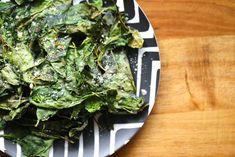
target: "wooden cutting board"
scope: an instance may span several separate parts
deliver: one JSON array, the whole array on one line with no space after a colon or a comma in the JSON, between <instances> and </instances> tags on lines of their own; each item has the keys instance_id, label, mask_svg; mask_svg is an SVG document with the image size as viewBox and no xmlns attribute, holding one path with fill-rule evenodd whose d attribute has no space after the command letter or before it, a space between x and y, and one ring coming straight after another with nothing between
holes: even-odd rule
<instances>
[{"instance_id":1,"label":"wooden cutting board","mask_svg":"<svg viewBox=\"0 0 235 157\"><path fill-rule=\"evenodd\" d=\"M112 157L235 157L235 0L137 0L149 18L155 30L158 40L161 53L161 63L162 67L161 76L160 87L155 106L149 118L143 128L129 144L114 155Z\"/></svg>"}]
</instances>

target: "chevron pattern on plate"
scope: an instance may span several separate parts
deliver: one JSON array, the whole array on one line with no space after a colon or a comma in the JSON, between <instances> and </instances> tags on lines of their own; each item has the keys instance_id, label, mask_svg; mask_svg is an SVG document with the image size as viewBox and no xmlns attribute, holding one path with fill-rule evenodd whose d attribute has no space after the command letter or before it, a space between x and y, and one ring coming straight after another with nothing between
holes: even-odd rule
<instances>
[{"instance_id":1,"label":"chevron pattern on plate","mask_svg":"<svg viewBox=\"0 0 235 157\"><path fill-rule=\"evenodd\" d=\"M156 95L159 84L160 74L160 62L159 49L155 37L153 28L135 0L117 0L115 1L118 6L120 11L127 13L129 18L128 25L129 25L139 30L141 35L145 41L143 49L136 49L129 53L128 57L130 62L131 69L133 74L137 89L136 95L139 96L144 97L145 101L150 106L142 112L136 115L126 116L114 116L114 122L113 130L106 130L99 128L96 122L91 122L86 131L82 134L78 143L71 144L66 141L59 141L55 142L53 148L50 149L49 157L103 157L108 156L112 154L123 146L128 143L131 138L136 134L139 129L143 126L144 122L150 113L154 105ZM22 157L21 147L5 139L0 138L0 150L4 151L9 154L13 157ZM74 5L82 2L85 0L74 0ZM105 5L109 5L110 0L104 0ZM0 135L8 131L6 130L0 131ZM99 119L99 116L95 118ZM8 0L1 0L6 1Z\"/></svg>"}]
</instances>

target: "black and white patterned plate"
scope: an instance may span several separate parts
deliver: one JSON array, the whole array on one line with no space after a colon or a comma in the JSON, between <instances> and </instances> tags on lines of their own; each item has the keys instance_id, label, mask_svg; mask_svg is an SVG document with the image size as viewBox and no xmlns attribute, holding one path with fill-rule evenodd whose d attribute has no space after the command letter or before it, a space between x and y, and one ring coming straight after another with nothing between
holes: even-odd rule
<instances>
[{"instance_id":1,"label":"black and white patterned plate","mask_svg":"<svg viewBox=\"0 0 235 157\"><path fill-rule=\"evenodd\" d=\"M147 108L142 112L137 115L129 116L114 116L114 123L113 130L108 131L100 128L97 126L96 122L91 123L81 136L79 142L75 144L70 144L65 141L61 141L55 142L53 148L50 150L49 157L103 157L108 156L112 154L117 150L129 142L129 141L137 132L143 125L145 121L152 109L154 105L156 95L159 84L160 70L160 64L159 49L155 38L154 31L152 27L147 18L135 0L116 0L117 5L119 6L119 10L128 14L129 18L128 25L129 25L139 30L141 35L144 39L144 47L140 49L131 50L130 55L128 56L133 74L136 83L137 91L137 96L141 96L145 98L145 102L149 104L148 108ZM22 152L20 146L13 143L3 138L0 138L0 150L2 150L9 154L13 157L22 157ZM83 0L74 0L74 4L80 3ZM109 3L111 0L105 0L104 3ZM4 131L1 131L0 134L4 134Z\"/></svg>"}]
</instances>

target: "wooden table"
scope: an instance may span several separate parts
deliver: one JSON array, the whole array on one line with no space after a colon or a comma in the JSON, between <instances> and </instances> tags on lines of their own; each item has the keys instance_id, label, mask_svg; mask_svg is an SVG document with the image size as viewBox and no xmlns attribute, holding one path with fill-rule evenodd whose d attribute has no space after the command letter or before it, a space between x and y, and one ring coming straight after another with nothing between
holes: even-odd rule
<instances>
[{"instance_id":1,"label":"wooden table","mask_svg":"<svg viewBox=\"0 0 235 157\"><path fill-rule=\"evenodd\" d=\"M143 128L129 144L114 155L113 157L235 157L235 0L138 0L138 2L144 10L149 18L155 30L158 40L161 53L161 60L162 66L160 88L155 106L152 113Z\"/></svg>"}]
</instances>

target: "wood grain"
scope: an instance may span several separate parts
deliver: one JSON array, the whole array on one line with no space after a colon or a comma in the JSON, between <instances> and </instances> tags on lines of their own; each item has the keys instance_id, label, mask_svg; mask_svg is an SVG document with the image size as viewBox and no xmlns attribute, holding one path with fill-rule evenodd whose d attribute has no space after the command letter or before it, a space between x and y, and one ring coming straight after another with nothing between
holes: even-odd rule
<instances>
[{"instance_id":1,"label":"wood grain","mask_svg":"<svg viewBox=\"0 0 235 157\"><path fill-rule=\"evenodd\" d=\"M235 157L235 151L234 147L235 141L235 110L221 110L219 111L199 111L182 113L160 114L152 114L143 128L131 142L124 148L113 157L206 157Z\"/></svg>"},{"instance_id":2,"label":"wood grain","mask_svg":"<svg viewBox=\"0 0 235 157\"><path fill-rule=\"evenodd\" d=\"M235 0L137 0L137 1L143 9L147 15L151 22L156 32L157 36L160 40L166 38L205 36L228 35L235 34Z\"/></svg>"},{"instance_id":3,"label":"wood grain","mask_svg":"<svg viewBox=\"0 0 235 157\"><path fill-rule=\"evenodd\" d=\"M112 157L235 157L235 0L138 0L138 2L146 13L154 27L158 40L161 53L161 62L162 66L160 87L155 106L145 125L131 142L117 153Z\"/></svg>"},{"instance_id":4,"label":"wood grain","mask_svg":"<svg viewBox=\"0 0 235 157\"><path fill-rule=\"evenodd\" d=\"M169 39L160 41L161 59L162 67L160 87L156 105L152 113L164 113L187 112L198 110L207 110L230 109L235 109L235 40L235 36L216 36L214 37L200 37L177 39Z\"/></svg>"}]
</instances>

